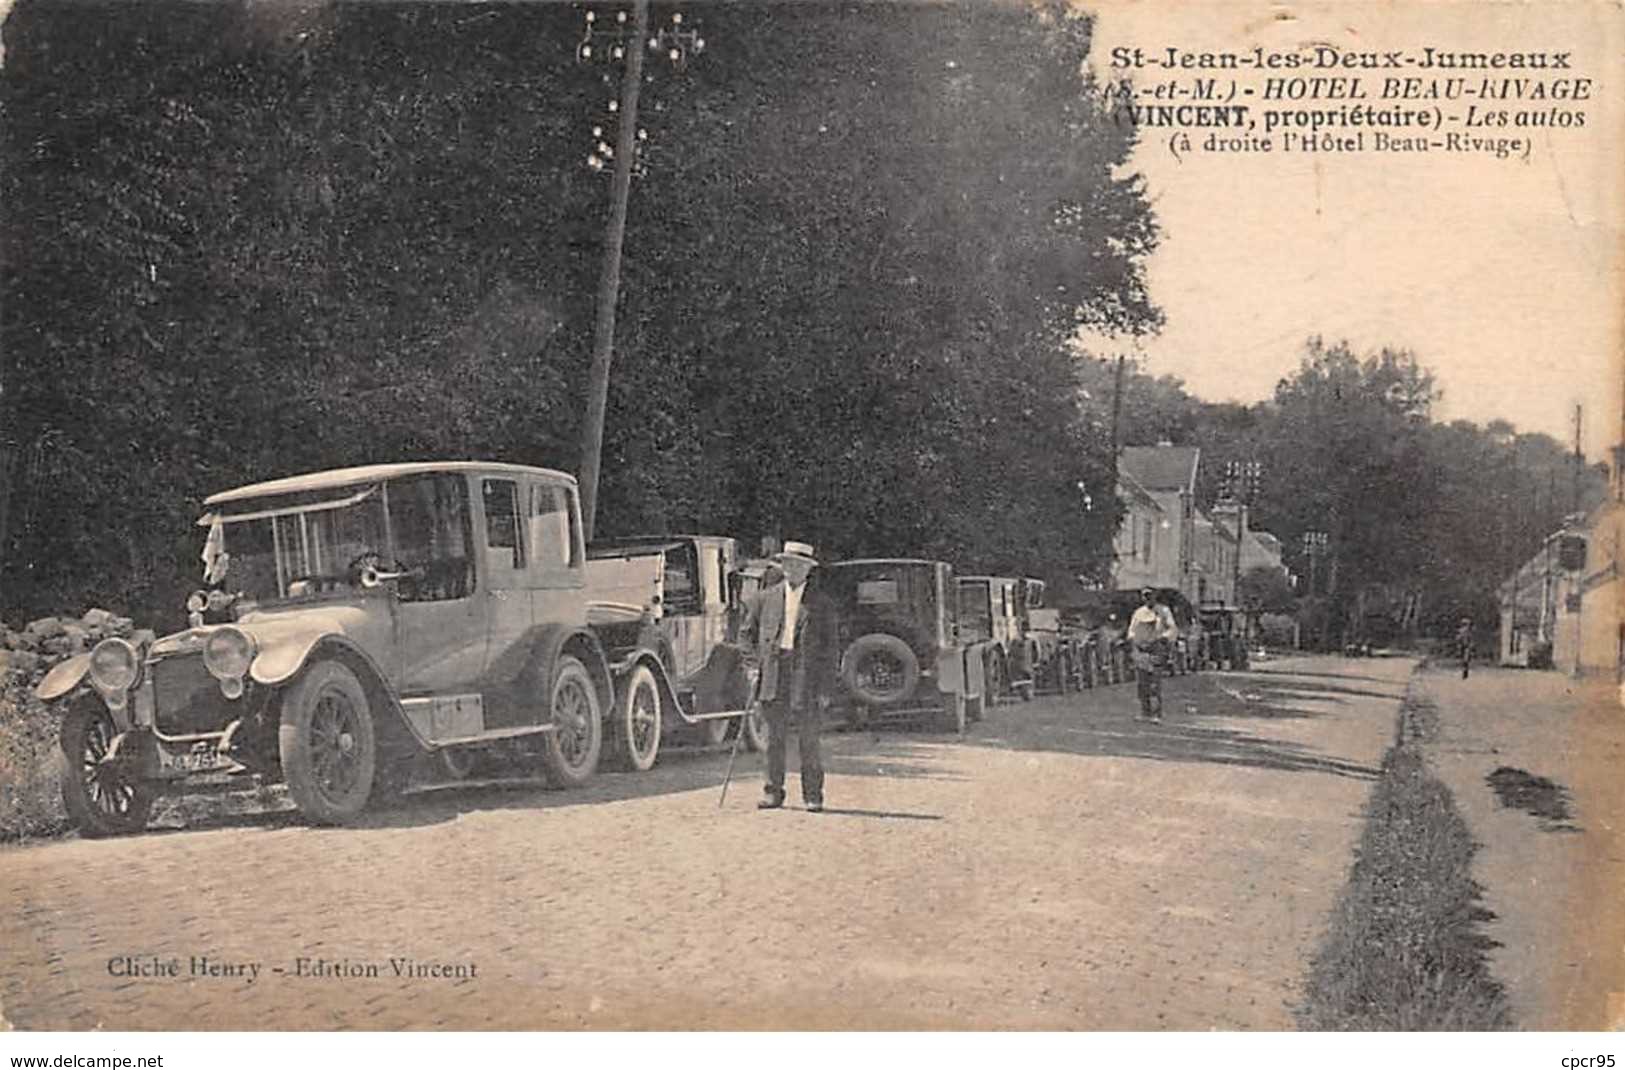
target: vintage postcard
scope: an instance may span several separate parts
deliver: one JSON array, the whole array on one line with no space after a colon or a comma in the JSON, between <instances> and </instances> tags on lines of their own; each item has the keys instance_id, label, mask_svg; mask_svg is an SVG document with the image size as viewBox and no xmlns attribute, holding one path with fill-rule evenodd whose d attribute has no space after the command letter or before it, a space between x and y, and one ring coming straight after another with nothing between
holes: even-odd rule
<instances>
[{"instance_id":1,"label":"vintage postcard","mask_svg":"<svg viewBox=\"0 0 1625 1070\"><path fill-rule=\"evenodd\" d=\"M1605 1031L1625 1026L1621 533L1625 494L1625 9L1619 2L1056 2L100 3L3 3L0 449L0 1017L20 1053L36 1031Z\"/></svg>"}]
</instances>

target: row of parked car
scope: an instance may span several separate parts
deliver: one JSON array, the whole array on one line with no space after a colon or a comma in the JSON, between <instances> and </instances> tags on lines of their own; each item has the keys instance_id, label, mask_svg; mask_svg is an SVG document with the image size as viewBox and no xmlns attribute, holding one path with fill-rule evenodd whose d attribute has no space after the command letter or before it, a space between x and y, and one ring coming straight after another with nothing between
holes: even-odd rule
<instances>
[{"instance_id":1,"label":"row of parked car","mask_svg":"<svg viewBox=\"0 0 1625 1070\"><path fill-rule=\"evenodd\" d=\"M205 499L203 558L209 587L190 597L188 628L143 644L113 637L55 667L38 685L39 698L61 704L65 805L76 826L91 836L139 830L161 793L236 790L249 778L285 783L297 808L317 823L352 821L372 801L416 782L540 771L552 786L581 785L608 758L626 769L647 770L670 741L766 746L766 726L750 703L755 670L740 639L748 598L771 578L772 561L744 557L733 538L705 535L617 539L585 546L575 480L564 472L494 462L394 464L328 471L236 488ZM896 558L835 562L820 573L839 610L842 685L833 715L854 724L926 717L955 732L1007 699L1099 687L1131 676L1122 635L1133 601L1105 591L1063 608L1045 606L1045 583L1026 577L958 576L946 562ZM1176 670L1196 668L1218 650L1197 614L1186 612Z\"/></svg>"}]
</instances>

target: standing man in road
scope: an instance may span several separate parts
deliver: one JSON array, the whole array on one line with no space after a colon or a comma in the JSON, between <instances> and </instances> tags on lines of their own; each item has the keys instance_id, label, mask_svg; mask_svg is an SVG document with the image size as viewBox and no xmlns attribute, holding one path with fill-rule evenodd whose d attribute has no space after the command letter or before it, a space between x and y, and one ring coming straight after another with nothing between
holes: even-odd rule
<instances>
[{"instance_id":1,"label":"standing man in road","mask_svg":"<svg viewBox=\"0 0 1625 1070\"><path fill-rule=\"evenodd\" d=\"M1472 623L1471 618L1463 616L1460 620L1457 631L1455 641L1460 662L1462 679L1469 678L1473 646Z\"/></svg>"},{"instance_id":2,"label":"standing man in road","mask_svg":"<svg viewBox=\"0 0 1625 1070\"><path fill-rule=\"evenodd\" d=\"M763 588L752 602L743 634L754 645L760 668L757 697L768 725L768 771L760 809L776 809L784 806L788 727L792 720L798 721L802 796L809 812L821 812L824 805L824 775L819 735L823 713L832 694L838 658L834 605L812 577L817 565L811 545L789 540L774 558L783 572L782 579Z\"/></svg>"},{"instance_id":3,"label":"standing man in road","mask_svg":"<svg viewBox=\"0 0 1625 1070\"><path fill-rule=\"evenodd\" d=\"M1178 636L1178 629L1170 609L1156 601L1154 589L1148 587L1141 590L1141 605L1133 612L1128 625L1128 634L1135 670L1141 719L1160 722L1162 711L1161 684L1158 672L1165 651L1170 651Z\"/></svg>"}]
</instances>

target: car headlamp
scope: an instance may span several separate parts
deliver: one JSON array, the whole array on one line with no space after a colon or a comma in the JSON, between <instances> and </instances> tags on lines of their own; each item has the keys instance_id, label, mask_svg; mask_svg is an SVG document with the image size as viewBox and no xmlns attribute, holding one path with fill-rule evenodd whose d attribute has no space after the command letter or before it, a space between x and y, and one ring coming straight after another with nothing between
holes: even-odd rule
<instances>
[{"instance_id":1,"label":"car headlamp","mask_svg":"<svg viewBox=\"0 0 1625 1070\"><path fill-rule=\"evenodd\" d=\"M246 674L257 651L253 638L237 627L224 626L213 631L205 642L203 656L205 667L213 676L222 681L240 679Z\"/></svg>"},{"instance_id":2,"label":"car headlamp","mask_svg":"<svg viewBox=\"0 0 1625 1070\"><path fill-rule=\"evenodd\" d=\"M111 692L122 692L128 690L135 682L139 675L140 663L138 655L133 645L121 638L107 638L98 643L91 653L89 670L92 680L100 690Z\"/></svg>"}]
</instances>

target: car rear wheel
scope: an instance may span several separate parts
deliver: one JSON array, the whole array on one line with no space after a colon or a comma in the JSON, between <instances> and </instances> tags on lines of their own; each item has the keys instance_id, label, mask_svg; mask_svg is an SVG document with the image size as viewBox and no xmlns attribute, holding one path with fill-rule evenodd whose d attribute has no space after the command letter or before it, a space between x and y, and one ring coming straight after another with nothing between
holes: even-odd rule
<instances>
[{"instance_id":1,"label":"car rear wheel","mask_svg":"<svg viewBox=\"0 0 1625 1070\"><path fill-rule=\"evenodd\" d=\"M151 786L124 773L107 757L117 730L107 711L98 703L88 699L70 706L63 719L59 739L63 759L62 794L64 805L74 826L86 837L101 837L143 831L150 815L155 796Z\"/></svg>"},{"instance_id":2,"label":"car rear wheel","mask_svg":"<svg viewBox=\"0 0 1625 1070\"><path fill-rule=\"evenodd\" d=\"M848 691L864 704L881 706L901 701L913 693L920 675L918 658L906 642L896 636L884 633L870 633L855 640L847 649L842 659L843 673Z\"/></svg>"},{"instance_id":3,"label":"car rear wheel","mask_svg":"<svg viewBox=\"0 0 1625 1070\"><path fill-rule=\"evenodd\" d=\"M662 725L660 692L654 673L645 665L638 665L625 680L618 703L615 725L617 751L622 763L633 771L647 771L654 766L660 748Z\"/></svg>"},{"instance_id":4,"label":"car rear wheel","mask_svg":"<svg viewBox=\"0 0 1625 1070\"><path fill-rule=\"evenodd\" d=\"M363 811L372 791L378 759L374 727L366 694L354 672L342 662L328 659L311 665L285 694L279 732L279 752L289 792L299 810L317 823L336 824L352 820Z\"/></svg>"},{"instance_id":5,"label":"car rear wheel","mask_svg":"<svg viewBox=\"0 0 1625 1070\"><path fill-rule=\"evenodd\" d=\"M558 660L550 690L550 716L554 729L546 734L541 758L551 788L578 787L587 781L597 769L602 745L602 723L597 691L585 666L575 656L563 655Z\"/></svg>"}]
</instances>

